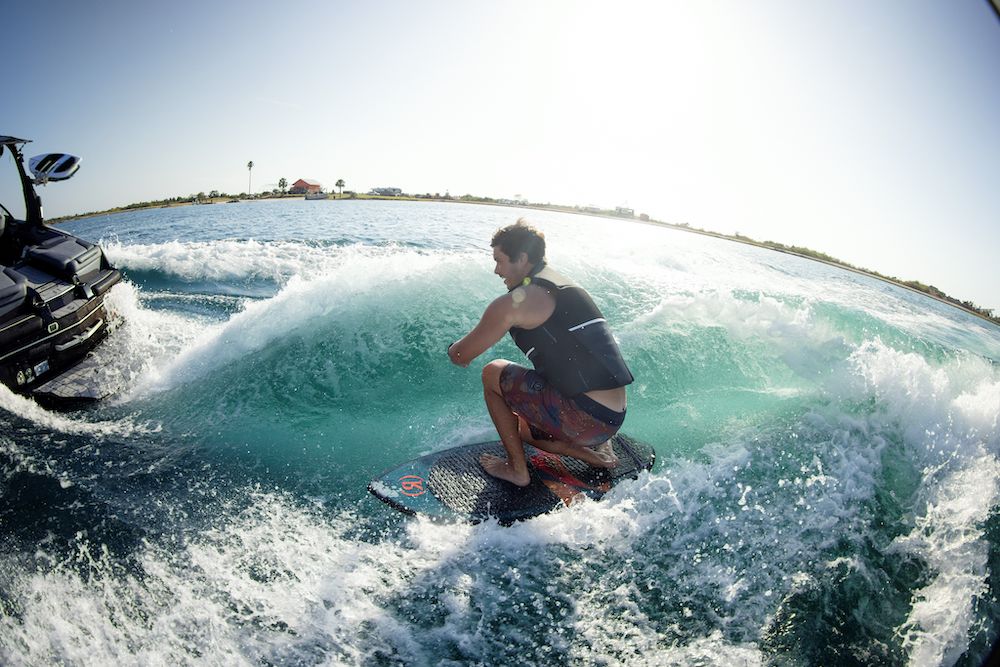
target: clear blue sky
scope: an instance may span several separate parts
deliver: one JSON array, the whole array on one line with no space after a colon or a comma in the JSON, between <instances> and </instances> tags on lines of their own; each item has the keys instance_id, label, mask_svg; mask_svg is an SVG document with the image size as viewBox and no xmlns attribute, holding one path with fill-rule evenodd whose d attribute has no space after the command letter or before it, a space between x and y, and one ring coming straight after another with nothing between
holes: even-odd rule
<instances>
[{"instance_id":1,"label":"clear blue sky","mask_svg":"<svg viewBox=\"0 0 1000 667\"><path fill-rule=\"evenodd\" d=\"M30 154L61 149L84 157L77 177L43 190L48 216L64 215L199 191L246 191L248 160L254 160L253 190L274 188L280 178L320 180L327 188L342 177L350 190L393 185L409 192L524 196L534 201L633 208L670 222L806 246L883 273L935 285L954 296L1000 310L1000 122L1000 24L986 0L818 3L784 0L752 2L406 1L287 3L265 2L80 2L40 0L4 3L0 67L4 89L0 133L34 139Z\"/></svg>"}]
</instances>

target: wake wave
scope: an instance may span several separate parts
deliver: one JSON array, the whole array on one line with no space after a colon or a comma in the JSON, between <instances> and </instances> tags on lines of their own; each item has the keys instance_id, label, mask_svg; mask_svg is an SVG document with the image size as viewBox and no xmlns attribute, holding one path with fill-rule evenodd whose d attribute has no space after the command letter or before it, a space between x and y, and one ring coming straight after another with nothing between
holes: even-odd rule
<instances>
[{"instance_id":1,"label":"wake wave","mask_svg":"<svg viewBox=\"0 0 1000 667\"><path fill-rule=\"evenodd\" d=\"M859 375L881 407L870 419L882 422L882 428L899 430L903 435L907 454L923 474L913 499L914 515L911 531L893 540L890 552L914 557L925 563L932 574L931 582L914 592L909 616L898 630L914 664L954 664L965 651L975 620L975 604L987 591L989 544L984 533L986 520L1000 501L1000 372L983 359L969 355L937 368L917 354L900 352L874 341L861 346L852 357Z\"/></svg>"},{"instance_id":2,"label":"wake wave","mask_svg":"<svg viewBox=\"0 0 1000 667\"><path fill-rule=\"evenodd\" d=\"M992 639L995 589L989 563L1000 495L1000 366L1000 337L940 305L872 280L789 256L658 228L542 213L554 265L590 290L610 321L637 380L630 388L626 433L657 447L657 469L617 487L601 502L586 500L513 527L445 525L401 517L365 495L364 484L381 468L448 445L495 437L475 369L456 369L445 359L446 344L473 328L485 305L504 291L482 246L506 210L489 219L462 208L386 206L393 219L365 214L375 208L300 208L280 204L166 212L131 218L137 239L165 239L154 223L190 216L186 238L271 234L278 222L291 239L337 234L327 242L236 240L109 244L109 253L133 281L113 289L108 301L127 321L98 352L119 372L127 392L114 404L71 415L49 413L0 389L1 418L17 432L0 436L6 503L43 497L48 507L20 514L0 567L0 662L123 662L306 663L730 664L805 663L949 664ZM524 358L506 338L484 357Z\"/></svg>"},{"instance_id":3,"label":"wake wave","mask_svg":"<svg viewBox=\"0 0 1000 667\"><path fill-rule=\"evenodd\" d=\"M153 272L184 282L208 280L233 282L250 279L261 279L282 283L296 275L304 276L319 275L337 270L352 257L360 255L383 257L406 253L402 247L390 244L363 246L347 246L332 242L261 241L248 239L244 240L220 240L204 242L188 242L176 241L154 244L123 244L114 240L105 247L111 261L126 271Z\"/></svg>"},{"instance_id":4,"label":"wake wave","mask_svg":"<svg viewBox=\"0 0 1000 667\"><path fill-rule=\"evenodd\" d=\"M246 301L242 310L220 323L198 323L197 332L182 341L174 356L150 366L136 384L136 392L159 391L205 376L220 368L251 357L276 344L283 345L303 338L318 344L327 336L335 336L334 344L351 358L341 360L355 366L384 365L381 359L385 354L405 354L421 340L398 338L404 325L401 313L414 311L414 304L421 303L441 309L421 291L434 289L451 274L462 270L467 258L459 254L441 256L407 250L378 248L373 250L349 251L328 259L329 265L324 272L291 275L276 295L268 299ZM157 317L135 312L134 317L141 321L153 319L138 329L142 334L159 327ZM434 332L423 331L418 334L434 336ZM433 317L432 311L424 317Z\"/></svg>"}]
</instances>

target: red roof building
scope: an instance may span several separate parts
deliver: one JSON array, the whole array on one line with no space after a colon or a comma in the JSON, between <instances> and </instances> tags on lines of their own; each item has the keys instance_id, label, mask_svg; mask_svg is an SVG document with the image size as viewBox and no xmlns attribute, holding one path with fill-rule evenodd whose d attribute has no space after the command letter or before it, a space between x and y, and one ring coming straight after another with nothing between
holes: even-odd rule
<instances>
[{"instance_id":1,"label":"red roof building","mask_svg":"<svg viewBox=\"0 0 1000 667\"><path fill-rule=\"evenodd\" d=\"M307 179L300 179L293 183L289 190L289 194L294 194L317 193L321 191L321 183Z\"/></svg>"}]
</instances>

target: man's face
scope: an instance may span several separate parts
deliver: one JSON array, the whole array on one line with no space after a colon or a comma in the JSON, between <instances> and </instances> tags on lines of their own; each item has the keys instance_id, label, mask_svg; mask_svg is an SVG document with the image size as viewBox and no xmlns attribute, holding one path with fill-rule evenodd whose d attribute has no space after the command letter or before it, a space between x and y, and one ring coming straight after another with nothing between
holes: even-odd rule
<instances>
[{"instance_id":1,"label":"man's face","mask_svg":"<svg viewBox=\"0 0 1000 667\"><path fill-rule=\"evenodd\" d=\"M502 278L508 290L512 289L522 284L524 279L529 273L532 267L529 264L526 253L520 253L517 261L513 261L498 247L493 247L493 257L496 264L494 273Z\"/></svg>"}]
</instances>

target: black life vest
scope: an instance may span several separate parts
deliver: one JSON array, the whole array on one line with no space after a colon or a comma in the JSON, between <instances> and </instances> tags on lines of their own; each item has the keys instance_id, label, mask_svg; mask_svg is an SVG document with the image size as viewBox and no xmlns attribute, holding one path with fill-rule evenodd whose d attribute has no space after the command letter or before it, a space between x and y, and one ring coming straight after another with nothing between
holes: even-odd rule
<instances>
[{"instance_id":1,"label":"black life vest","mask_svg":"<svg viewBox=\"0 0 1000 667\"><path fill-rule=\"evenodd\" d=\"M617 388L632 383L634 379L623 358L604 317L587 292L564 276L543 265L530 278L530 283L547 289L555 298L555 310L544 323L533 329L511 328L510 333L515 343L526 355L536 370L566 396L574 396L588 391Z\"/></svg>"}]
</instances>

